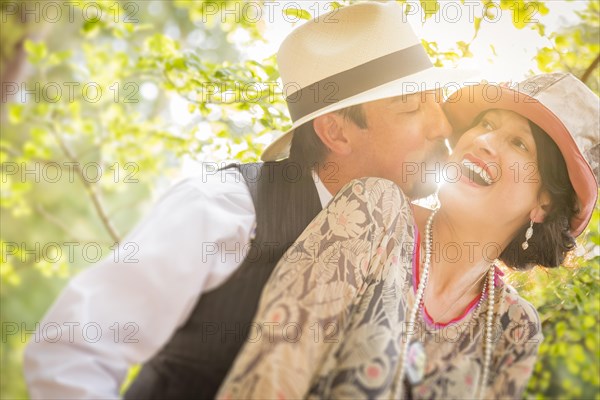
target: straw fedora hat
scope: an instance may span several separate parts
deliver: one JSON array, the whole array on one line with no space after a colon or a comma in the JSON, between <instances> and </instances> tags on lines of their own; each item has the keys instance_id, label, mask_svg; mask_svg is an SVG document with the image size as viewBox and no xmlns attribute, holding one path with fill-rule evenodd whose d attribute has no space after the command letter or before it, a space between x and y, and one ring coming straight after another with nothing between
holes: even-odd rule
<instances>
[{"instance_id":1,"label":"straw fedora hat","mask_svg":"<svg viewBox=\"0 0 600 400\"><path fill-rule=\"evenodd\" d=\"M533 76L513 87L506 84L496 85L485 83L463 88L449 96L444 106L444 110L454 130L453 141L457 140L472 124L474 120L481 112L492 109L503 109L513 111L529 119L546 132L557 145L565 160L570 180L578 198L579 212L570 220L570 230L574 237L580 235L588 224L595 206L598 194L598 184L591 168L583 154L591 154L598 151L598 135L600 131L600 99L585 84L571 74L565 73L552 73Z\"/></svg>"},{"instance_id":2,"label":"straw fedora hat","mask_svg":"<svg viewBox=\"0 0 600 400\"><path fill-rule=\"evenodd\" d=\"M402 7L396 3L365 2L337 9L307 22L293 31L283 42L278 52L278 64L287 104L293 123L292 128L268 146L261 156L263 161L274 161L288 157L293 133L297 127L322 115L354 105L405 94L446 87L451 84L457 87L474 72L451 69L434 68L419 39L406 20Z\"/></svg>"}]
</instances>

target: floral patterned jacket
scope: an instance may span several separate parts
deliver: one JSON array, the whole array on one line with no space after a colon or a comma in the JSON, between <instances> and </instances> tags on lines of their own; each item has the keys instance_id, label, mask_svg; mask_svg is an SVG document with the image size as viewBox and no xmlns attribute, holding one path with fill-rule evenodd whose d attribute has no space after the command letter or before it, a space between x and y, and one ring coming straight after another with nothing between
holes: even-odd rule
<instances>
[{"instance_id":1,"label":"floral patterned jacket","mask_svg":"<svg viewBox=\"0 0 600 400\"><path fill-rule=\"evenodd\" d=\"M218 398L268 398L272 399L323 398L473 398L480 379L483 360L483 332L487 301L458 321L446 326L433 326L421 317L416 327L407 327L406 318L414 300L417 275L414 267L416 236L410 203L394 183L377 177L351 181L310 224L278 264L263 291L258 310L246 342L219 391ZM520 398L531 374L539 345L543 339L537 311L497 276L497 285L494 315L494 347L490 375L485 394L486 398ZM420 381L412 384L398 377L399 355L407 329L418 329L413 339L423 342L425 357L424 373Z\"/></svg>"}]
</instances>

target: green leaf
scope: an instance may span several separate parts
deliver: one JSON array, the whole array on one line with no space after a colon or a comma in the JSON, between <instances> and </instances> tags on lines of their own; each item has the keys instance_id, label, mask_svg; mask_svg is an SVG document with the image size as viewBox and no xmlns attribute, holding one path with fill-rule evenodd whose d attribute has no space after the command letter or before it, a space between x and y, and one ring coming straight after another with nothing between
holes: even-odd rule
<instances>
[{"instance_id":1,"label":"green leaf","mask_svg":"<svg viewBox=\"0 0 600 400\"><path fill-rule=\"evenodd\" d=\"M292 17L294 17L299 19L308 20L312 19L312 18L311 14L307 11L302 9L296 8L288 8L284 10L285 15Z\"/></svg>"},{"instance_id":2,"label":"green leaf","mask_svg":"<svg viewBox=\"0 0 600 400\"><path fill-rule=\"evenodd\" d=\"M475 17L474 20L474 33L473 38L477 37L478 34L481 27L481 23L483 19L484 18L479 17Z\"/></svg>"},{"instance_id":3,"label":"green leaf","mask_svg":"<svg viewBox=\"0 0 600 400\"><path fill-rule=\"evenodd\" d=\"M175 53L178 48L179 48L179 44L172 39L162 34L158 33L152 36L146 40L146 45L150 51L156 55L161 56L169 56Z\"/></svg>"},{"instance_id":4,"label":"green leaf","mask_svg":"<svg viewBox=\"0 0 600 400\"><path fill-rule=\"evenodd\" d=\"M541 23L537 23L534 25L534 29L537 30L539 35L543 37L545 37L546 36L545 31L545 25Z\"/></svg>"},{"instance_id":5,"label":"green leaf","mask_svg":"<svg viewBox=\"0 0 600 400\"><path fill-rule=\"evenodd\" d=\"M97 21L93 20L86 20L83 25L82 29L83 33L89 36L94 36L97 34L101 27L101 23Z\"/></svg>"},{"instance_id":6,"label":"green leaf","mask_svg":"<svg viewBox=\"0 0 600 400\"><path fill-rule=\"evenodd\" d=\"M11 104L9 107L9 122L12 124L18 124L22 119L23 115L24 105L22 104Z\"/></svg>"},{"instance_id":7,"label":"green leaf","mask_svg":"<svg viewBox=\"0 0 600 400\"><path fill-rule=\"evenodd\" d=\"M469 57L473 57L473 53L472 53L469 48L470 44L463 41L458 41L457 44L459 48L459 49L462 53L462 57L465 58Z\"/></svg>"},{"instance_id":8,"label":"green leaf","mask_svg":"<svg viewBox=\"0 0 600 400\"><path fill-rule=\"evenodd\" d=\"M586 315L584 318L583 325L586 328L592 328L597 325L597 319L590 315Z\"/></svg>"},{"instance_id":9,"label":"green leaf","mask_svg":"<svg viewBox=\"0 0 600 400\"><path fill-rule=\"evenodd\" d=\"M546 15L548 14L550 10L549 9L545 4L545 3L541 1L537 1L533 3L536 5L537 9L538 12L542 15ZM596 3L597 5L597 2Z\"/></svg>"},{"instance_id":10,"label":"green leaf","mask_svg":"<svg viewBox=\"0 0 600 400\"><path fill-rule=\"evenodd\" d=\"M556 46L561 47L563 47L567 45L568 43L567 39L565 35L560 35L560 34L555 37L555 42Z\"/></svg>"},{"instance_id":11,"label":"green leaf","mask_svg":"<svg viewBox=\"0 0 600 400\"><path fill-rule=\"evenodd\" d=\"M440 10L440 6L438 0L420 0L420 3L423 10L424 11L425 19L426 20L430 18L436 14Z\"/></svg>"},{"instance_id":12,"label":"green leaf","mask_svg":"<svg viewBox=\"0 0 600 400\"><path fill-rule=\"evenodd\" d=\"M24 44L24 47L28 55L28 60L33 64L38 64L46 57L48 53L47 48L44 42L34 42L29 39L27 39Z\"/></svg>"}]
</instances>

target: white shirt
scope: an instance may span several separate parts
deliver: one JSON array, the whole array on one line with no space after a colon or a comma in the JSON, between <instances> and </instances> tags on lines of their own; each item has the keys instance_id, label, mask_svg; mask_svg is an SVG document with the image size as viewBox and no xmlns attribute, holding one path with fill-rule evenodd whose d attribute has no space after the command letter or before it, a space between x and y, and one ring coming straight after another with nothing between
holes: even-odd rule
<instances>
[{"instance_id":1,"label":"white shirt","mask_svg":"<svg viewBox=\"0 0 600 400\"><path fill-rule=\"evenodd\" d=\"M202 293L222 284L243 261L256 219L253 203L248 189L238 170L229 170L206 176L186 179L173 187L159 201L151 212L121 243L117 251L72 279L49 310L26 347L24 361L25 376L32 399L72 398L83 399L119 399L119 390L130 365L145 362L158 352L176 330L185 323ZM326 206L332 197L313 171L313 176L322 206Z\"/></svg>"}]
</instances>

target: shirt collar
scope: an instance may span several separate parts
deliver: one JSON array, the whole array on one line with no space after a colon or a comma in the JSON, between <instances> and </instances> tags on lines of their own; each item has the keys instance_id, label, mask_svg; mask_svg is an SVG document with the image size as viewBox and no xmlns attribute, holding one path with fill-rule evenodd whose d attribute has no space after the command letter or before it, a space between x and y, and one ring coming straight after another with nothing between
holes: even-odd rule
<instances>
[{"instance_id":1,"label":"shirt collar","mask_svg":"<svg viewBox=\"0 0 600 400\"><path fill-rule=\"evenodd\" d=\"M315 170L313 168L312 172L312 176L318 193L322 208L325 208L329 203L332 200L333 196L324 185Z\"/></svg>"}]
</instances>

